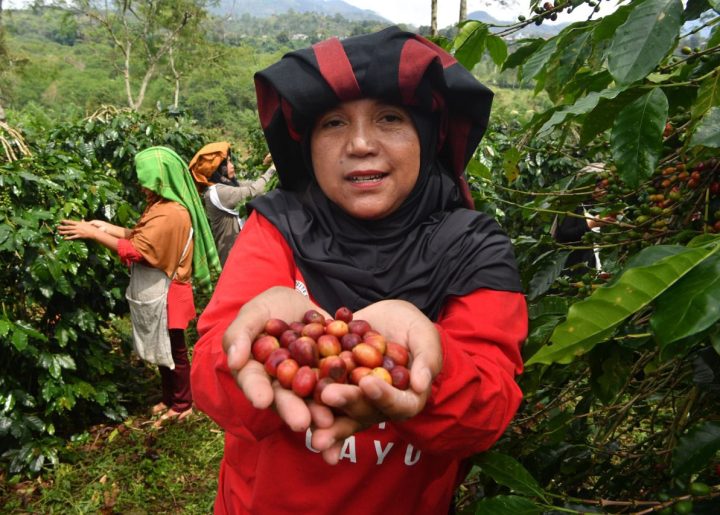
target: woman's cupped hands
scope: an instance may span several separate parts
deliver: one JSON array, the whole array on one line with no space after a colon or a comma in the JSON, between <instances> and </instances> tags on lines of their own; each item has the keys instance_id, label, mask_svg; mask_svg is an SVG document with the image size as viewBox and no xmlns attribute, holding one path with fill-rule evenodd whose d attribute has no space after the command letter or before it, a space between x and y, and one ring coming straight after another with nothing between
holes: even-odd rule
<instances>
[{"instance_id":1,"label":"woman's cupped hands","mask_svg":"<svg viewBox=\"0 0 720 515\"><path fill-rule=\"evenodd\" d=\"M314 309L327 318L333 318L296 290L285 287L273 287L260 294L244 305L225 333L223 343L229 368L247 399L258 409L273 407L282 420L294 431L306 431L309 427L313 427L312 446L320 451L327 462L333 464L338 462L343 442L348 437L372 425L389 420L399 421L413 417L422 411L430 394L432 381L442 368L442 351L439 334L433 323L411 303L400 300L385 300L370 305L354 313L354 319L365 320L388 339L407 347L412 357L409 388L405 391L395 388L378 377L371 375L362 378L358 385L337 383L326 386L321 393L322 403L300 398L291 390L285 389L267 373L263 364L252 359L251 350L253 339L263 331L266 322L273 317L286 321L301 320L308 310Z\"/></svg>"}]
</instances>

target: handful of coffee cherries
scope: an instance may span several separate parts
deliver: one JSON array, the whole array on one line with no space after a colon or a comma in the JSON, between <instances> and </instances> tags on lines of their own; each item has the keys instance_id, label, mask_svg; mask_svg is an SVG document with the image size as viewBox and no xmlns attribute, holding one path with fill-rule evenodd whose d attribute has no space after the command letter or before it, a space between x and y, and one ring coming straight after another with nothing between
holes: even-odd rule
<instances>
[{"instance_id":1,"label":"handful of coffee cherries","mask_svg":"<svg viewBox=\"0 0 720 515\"><path fill-rule=\"evenodd\" d=\"M410 354L404 346L388 340L365 320L354 320L352 311L345 306L337 310L333 319L326 319L317 310L310 310L305 313L302 320L289 323L279 319L271 319L266 322L263 332L258 335L253 342L251 350L254 359L263 364L268 374L277 379L281 386L294 392L300 397L308 399L312 398L319 403L322 390L329 384L337 383L358 384L362 377L372 374L399 389L406 390L409 385Z\"/></svg>"}]
</instances>

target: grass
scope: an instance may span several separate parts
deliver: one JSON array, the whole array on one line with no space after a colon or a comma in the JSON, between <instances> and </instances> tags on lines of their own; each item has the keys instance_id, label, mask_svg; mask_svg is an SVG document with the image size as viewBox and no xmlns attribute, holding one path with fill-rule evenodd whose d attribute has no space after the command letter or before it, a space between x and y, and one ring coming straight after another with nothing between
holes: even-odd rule
<instances>
[{"instance_id":1,"label":"grass","mask_svg":"<svg viewBox=\"0 0 720 515\"><path fill-rule=\"evenodd\" d=\"M0 479L0 512L11 514L39 513L48 514L120 513L125 514L165 513L202 514L211 513L216 491L219 466L223 451L223 433L207 416L196 411L190 419L168 425L158 430L152 428L153 420L145 416L135 416L118 425L101 425L93 427L84 443L69 444L68 454L75 457L72 463L65 462L47 474L35 480L15 483Z\"/></svg>"}]
</instances>

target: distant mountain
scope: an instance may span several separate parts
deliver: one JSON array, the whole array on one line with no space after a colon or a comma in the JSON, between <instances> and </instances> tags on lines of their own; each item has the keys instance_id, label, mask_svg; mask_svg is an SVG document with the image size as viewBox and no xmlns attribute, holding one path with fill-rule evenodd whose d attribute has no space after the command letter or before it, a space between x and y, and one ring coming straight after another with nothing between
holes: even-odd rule
<instances>
[{"instance_id":1,"label":"distant mountain","mask_svg":"<svg viewBox=\"0 0 720 515\"><path fill-rule=\"evenodd\" d=\"M248 14L255 17L266 17L287 12L291 10L298 12L316 12L328 16L339 14L348 20L357 21L365 20L392 23L373 11L355 7L341 0L274 0L270 1L264 0L221 0L217 6L211 8L212 13L224 16L230 15L237 16L244 14Z\"/></svg>"},{"instance_id":2,"label":"distant mountain","mask_svg":"<svg viewBox=\"0 0 720 515\"><path fill-rule=\"evenodd\" d=\"M554 24L544 23L539 26L532 24L525 27L521 32L517 34L516 39L520 38L535 37L550 37L556 35L570 24L568 23L556 23ZM509 25L517 22L517 19L509 20L498 20L487 13L483 11L475 11L468 14L468 19L476 20L485 23L499 25Z\"/></svg>"},{"instance_id":3,"label":"distant mountain","mask_svg":"<svg viewBox=\"0 0 720 515\"><path fill-rule=\"evenodd\" d=\"M474 11L469 13L468 14L468 19L474 20L489 24L507 24L511 22L498 20L484 11Z\"/></svg>"}]
</instances>

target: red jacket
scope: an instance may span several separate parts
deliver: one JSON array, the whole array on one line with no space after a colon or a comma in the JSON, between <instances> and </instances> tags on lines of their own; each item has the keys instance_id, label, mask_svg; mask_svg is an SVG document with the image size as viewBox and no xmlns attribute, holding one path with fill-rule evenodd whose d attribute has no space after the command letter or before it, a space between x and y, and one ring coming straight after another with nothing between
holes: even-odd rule
<instances>
[{"instance_id":1,"label":"red jacket","mask_svg":"<svg viewBox=\"0 0 720 515\"><path fill-rule=\"evenodd\" d=\"M285 240L273 225L255 211L249 219L232 250L212 298L197 325L201 337L195 347L192 365L192 386L195 403L226 431L225 451L220 472L215 514L321 514L366 515L379 513L436 515L447 512L462 472L461 459L489 448L501 435L515 413L523 395L513 378L523 369L520 348L527 332L527 311L523 294L482 289L462 297L449 298L436 324L443 346L443 369L434 381L431 396L423 412L405 422L381 424L356 434L345 442L340 463L331 467L309 446L309 435L292 433L272 410L257 410L250 405L228 371L221 340L224 332L244 303L273 285L302 289L305 284Z\"/></svg>"}]
</instances>

